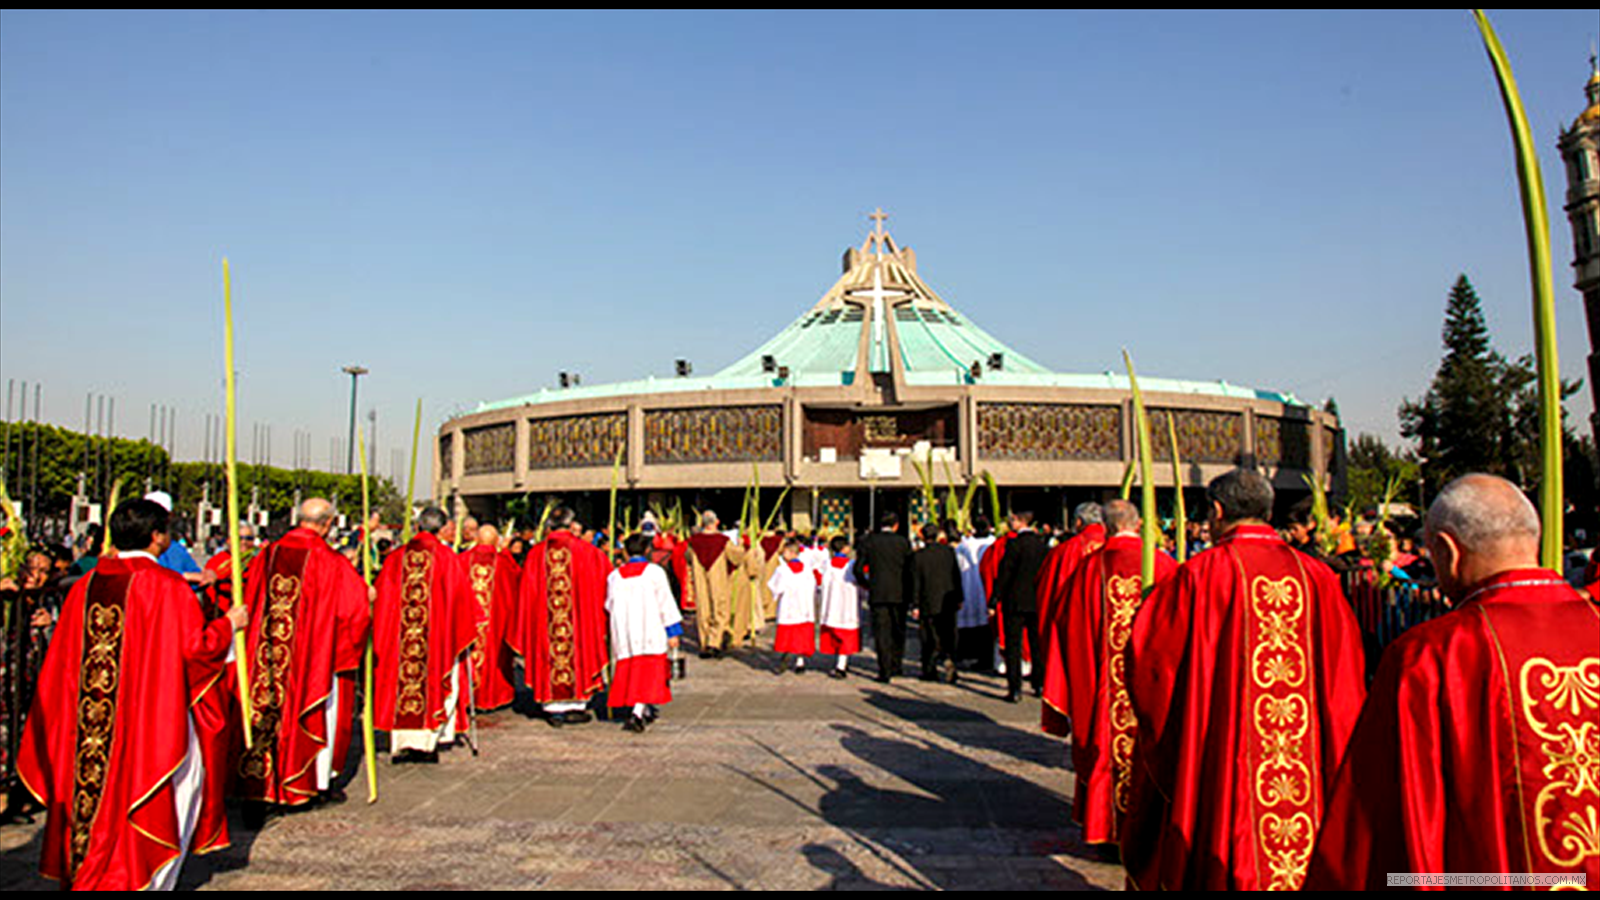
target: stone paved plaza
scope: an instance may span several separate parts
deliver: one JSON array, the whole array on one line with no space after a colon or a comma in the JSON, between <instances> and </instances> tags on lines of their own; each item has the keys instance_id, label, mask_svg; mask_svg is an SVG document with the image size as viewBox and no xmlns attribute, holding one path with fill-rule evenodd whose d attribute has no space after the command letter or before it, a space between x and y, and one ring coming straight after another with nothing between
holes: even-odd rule
<instances>
[{"instance_id":1,"label":"stone paved plaza","mask_svg":"<svg viewBox=\"0 0 1600 900\"><path fill-rule=\"evenodd\" d=\"M1069 821L1072 778L1062 742L1038 732L1038 700L1004 704L1002 678L977 675L952 686L899 678L887 687L873 681L871 653L856 656L857 675L839 682L816 670L803 676L773 675L771 653L748 650L724 661L689 660L689 677L673 686L676 698L646 735L630 734L615 720L556 729L527 715L523 705L480 718L481 757L461 747L443 755L438 766L394 766L380 755L380 803L367 805L364 772L350 772L349 803L272 818L259 833L247 831L234 814L232 849L188 862L182 886L211 889L798 889L843 888L1062 889L1122 887L1122 869L1099 862ZM52 887L37 876L38 826L9 825L0 830L0 890ZM906 665L916 672L914 639Z\"/></svg>"}]
</instances>

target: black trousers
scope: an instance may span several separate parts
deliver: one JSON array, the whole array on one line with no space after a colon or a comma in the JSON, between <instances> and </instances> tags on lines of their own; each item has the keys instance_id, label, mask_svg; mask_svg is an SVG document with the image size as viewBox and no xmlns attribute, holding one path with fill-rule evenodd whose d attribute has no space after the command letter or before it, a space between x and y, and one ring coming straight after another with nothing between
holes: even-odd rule
<instances>
[{"instance_id":1,"label":"black trousers","mask_svg":"<svg viewBox=\"0 0 1600 900\"><path fill-rule=\"evenodd\" d=\"M873 633L879 673L894 676L901 676L905 644L906 614L904 606L896 604L871 605Z\"/></svg>"},{"instance_id":2,"label":"black trousers","mask_svg":"<svg viewBox=\"0 0 1600 900\"><path fill-rule=\"evenodd\" d=\"M992 622L981 626L957 629L957 658L962 661L975 661L972 670L982 672L992 672L994 667L995 643L994 627Z\"/></svg>"},{"instance_id":3,"label":"black trousers","mask_svg":"<svg viewBox=\"0 0 1600 900\"><path fill-rule=\"evenodd\" d=\"M935 614L921 613L920 618L921 657L922 673L926 675L943 662L954 658L956 645L956 610L949 610Z\"/></svg>"},{"instance_id":4,"label":"black trousers","mask_svg":"<svg viewBox=\"0 0 1600 900\"><path fill-rule=\"evenodd\" d=\"M1042 690L1045 660L1042 648L1037 610L1020 610L1004 609L1002 617L1004 621L1006 674L1009 692L1015 694L1021 692L1022 672L1022 653L1023 635L1025 630L1033 659L1029 681L1036 691Z\"/></svg>"}]
</instances>

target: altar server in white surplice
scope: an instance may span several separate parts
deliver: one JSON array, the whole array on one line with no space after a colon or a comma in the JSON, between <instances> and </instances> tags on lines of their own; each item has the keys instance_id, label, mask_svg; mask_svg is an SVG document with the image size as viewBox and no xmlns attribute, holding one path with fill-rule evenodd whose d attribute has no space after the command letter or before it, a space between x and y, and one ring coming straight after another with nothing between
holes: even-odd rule
<instances>
[{"instance_id":1,"label":"altar server in white surplice","mask_svg":"<svg viewBox=\"0 0 1600 900\"><path fill-rule=\"evenodd\" d=\"M608 704L611 708L632 707L625 728L639 734L657 717L657 706L671 701L669 650L677 648L682 632L682 620L664 568L647 561L652 539L637 533L624 540L628 561L608 575L606 605L612 651L616 660L615 674L609 689Z\"/></svg>"},{"instance_id":2,"label":"altar server in white surplice","mask_svg":"<svg viewBox=\"0 0 1600 900\"><path fill-rule=\"evenodd\" d=\"M829 674L834 678L846 678L850 655L860 651L859 619L863 593L854 576L847 537L841 535L833 538L829 544L830 557L821 574L821 596L819 652L836 655L836 666Z\"/></svg>"}]
</instances>

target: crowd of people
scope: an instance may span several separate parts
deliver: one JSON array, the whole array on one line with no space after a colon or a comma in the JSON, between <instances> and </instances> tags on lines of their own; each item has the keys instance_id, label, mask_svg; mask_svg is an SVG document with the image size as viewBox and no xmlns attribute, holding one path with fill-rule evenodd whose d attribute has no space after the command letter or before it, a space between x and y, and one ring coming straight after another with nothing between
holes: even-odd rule
<instances>
[{"instance_id":1,"label":"crowd of people","mask_svg":"<svg viewBox=\"0 0 1600 900\"><path fill-rule=\"evenodd\" d=\"M550 510L541 533L508 534L429 506L416 517L414 534L378 544L376 520L338 538L331 503L307 499L293 529L260 546L247 534L240 561L220 547L202 567L173 535L170 498L158 492L116 508L106 534L84 534L76 554L31 553L16 589L70 588L63 602L37 604L29 614L37 678L15 765L23 786L48 814L40 871L75 888L172 887L185 857L228 845L225 800L236 797L250 826L290 809L344 801L339 779L354 743L362 666L371 665L370 726L385 733L392 764L431 764L453 746L477 751L476 716L529 695L551 728L585 725L602 709L622 711L626 730L643 735L670 701L688 639L709 664L752 647L774 654L776 676L795 677L830 655L829 677L846 679L868 629L879 683L906 676L907 635L915 623L922 680L956 684L964 672L1003 672L1009 704L1040 697L1040 727L1068 743L1076 787L1072 814L1087 842L1123 863L1137 888L1383 887L1385 872L1498 872L1600 875L1600 848L1588 830L1600 805L1593 766L1600 695L1600 606L1537 563L1539 519L1524 496L1503 480L1473 475L1448 485L1428 513L1419 541L1378 539L1293 509L1281 532L1271 524L1275 493L1262 475L1240 468L1208 485L1206 520L1184 535L1185 563L1160 550L1145 562L1139 509L1127 500L1078 504L1059 533L1019 508L996 534L989 521L924 523L907 535L893 512L864 536L730 529L707 511L688 535L671 534L650 517L614 546L565 507ZM1369 695L1364 646L1340 574L1434 582L1458 612L1409 631L1386 650ZM232 597L233 567L239 566L244 602Z\"/></svg>"}]
</instances>

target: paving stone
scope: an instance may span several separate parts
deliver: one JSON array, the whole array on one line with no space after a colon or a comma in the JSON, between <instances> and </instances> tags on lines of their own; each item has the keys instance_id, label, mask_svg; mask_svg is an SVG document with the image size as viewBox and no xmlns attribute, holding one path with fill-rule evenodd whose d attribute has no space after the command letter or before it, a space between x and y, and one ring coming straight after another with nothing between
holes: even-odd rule
<instances>
[{"instance_id":1,"label":"paving stone","mask_svg":"<svg viewBox=\"0 0 1600 900\"><path fill-rule=\"evenodd\" d=\"M886 686L859 675L837 682L818 670L802 676L772 674L767 652L748 660L690 661L690 677L674 684L676 699L644 736L623 731L620 718L556 729L519 711L531 708L525 695L512 708L479 716L480 756L461 748L444 753L438 765L393 766L379 756L380 802L367 804L364 771L348 771L348 803L273 817L258 834L232 817L233 847L187 862L181 887L210 890L316 890L619 889L690 890L1121 889L1122 869L1099 862L1070 821L1072 779L1063 742L1038 732L1038 701L1005 704L1003 678L974 675L953 686L906 679ZM36 874L40 822L0 827L0 890L53 888ZM870 657L862 656L853 668L871 672Z\"/></svg>"}]
</instances>

